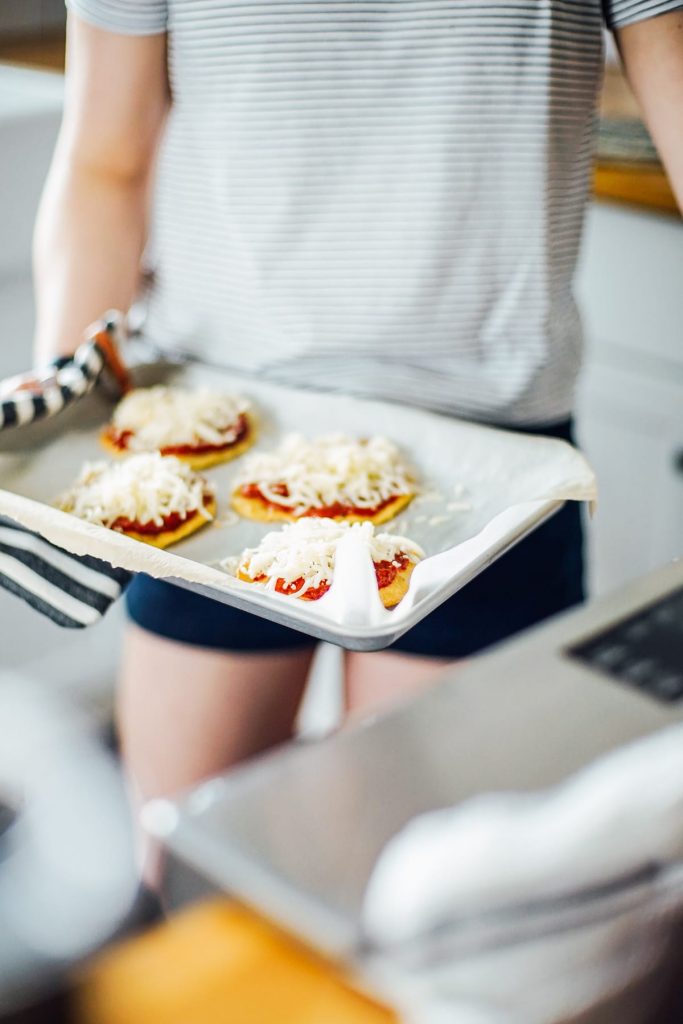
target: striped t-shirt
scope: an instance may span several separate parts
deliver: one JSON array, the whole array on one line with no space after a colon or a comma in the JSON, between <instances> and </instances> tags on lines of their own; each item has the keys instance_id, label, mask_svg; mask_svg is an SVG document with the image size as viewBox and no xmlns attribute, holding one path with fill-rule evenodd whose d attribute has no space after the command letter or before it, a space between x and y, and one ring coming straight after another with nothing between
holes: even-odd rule
<instances>
[{"instance_id":1,"label":"striped t-shirt","mask_svg":"<svg viewBox=\"0 0 683 1024\"><path fill-rule=\"evenodd\" d=\"M554 422L571 412L582 333L572 285L590 176L596 97L601 76L603 23L616 27L683 6L681 0L266 0L67 0L75 12L95 25L124 34L168 33L169 71L173 103L160 160L153 245L156 275L149 306L148 333L157 342L285 383L339 389L502 423Z\"/></svg>"}]
</instances>

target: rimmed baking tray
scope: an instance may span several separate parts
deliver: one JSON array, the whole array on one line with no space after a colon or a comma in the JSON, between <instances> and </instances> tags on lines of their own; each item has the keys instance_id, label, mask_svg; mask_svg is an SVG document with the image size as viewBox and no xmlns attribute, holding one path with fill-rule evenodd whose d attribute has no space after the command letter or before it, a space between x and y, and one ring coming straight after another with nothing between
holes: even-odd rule
<instances>
[{"instance_id":1,"label":"rimmed baking tray","mask_svg":"<svg viewBox=\"0 0 683 1024\"><path fill-rule=\"evenodd\" d=\"M85 460L107 459L97 437L112 408L100 395L91 395L52 421L0 434L0 512L75 554L92 554L121 567L155 576L349 649L370 650L385 648L555 512L567 500L594 500L595 475L583 456L566 442L494 429L400 405L285 387L238 375L201 362L149 364L136 369L137 383L146 384L162 381L237 391L251 400L258 425L257 446L270 449L287 433L295 431L311 436L338 431L359 437L382 434L397 443L415 469L421 493L401 515L381 529L408 536L423 547L428 557L415 568L408 594L395 609L386 610L379 599L368 553L352 544L339 554L332 588L319 602L303 602L234 579L218 566L221 560L257 543L274 525L243 520L230 511L229 500L240 460L204 471L216 486L219 510L216 522L168 551L160 551L104 528L87 524L50 506L56 497L76 476Z\"/></svg>"}]
</instances>

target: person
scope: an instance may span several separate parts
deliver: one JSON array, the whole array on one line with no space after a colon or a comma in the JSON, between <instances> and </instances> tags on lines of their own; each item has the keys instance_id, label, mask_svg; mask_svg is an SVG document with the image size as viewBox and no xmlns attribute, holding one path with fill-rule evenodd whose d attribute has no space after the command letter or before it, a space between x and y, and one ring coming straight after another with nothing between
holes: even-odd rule
<instances>
[{"instance_id":1,"label":"person","mask_svg":"<svg viewBox=\"0 0 683 1024\"><path fill-rule=\"evenodd\" d=\"M680 200L683 195L683 0L516 0L327 0L70 0L65 115L35 228L36 352L41 361L73 349L84 327L109 308L128 309L138 293L143 259L154 266L145 330L154 341L271 380L382 398L516 429L570 438L574 383L580 362L581 328L571 286L591 172L595 107L601 77L604 21L615 30L623 61ZM129 769L143 798L173 792L290 737L314 651L310 638L166 584L138 576L128 595L129 617L120 691L120 728ZM569 506L384 653L345 655L346 694L350 711L362 714L430 684L445 661L461 658L582 599L581 530L578 509Z\"/></svg>"}]
</instances>

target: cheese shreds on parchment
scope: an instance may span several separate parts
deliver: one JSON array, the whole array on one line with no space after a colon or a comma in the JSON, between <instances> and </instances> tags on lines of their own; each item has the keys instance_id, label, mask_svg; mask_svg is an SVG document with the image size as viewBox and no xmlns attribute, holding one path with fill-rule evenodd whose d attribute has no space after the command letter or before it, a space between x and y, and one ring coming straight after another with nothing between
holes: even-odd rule
<instances>
[{"instance_id":1,"label":"cheese shreds on parchment","mask_svg":"<svg viewBox=\"0 0 683 1024\"><path fill-rule=\"evenodd\" d=\"M387 533L376 533L372 523L350 524L323 519L303 519L267 534L256 548L246 549L239 558L227 558L219 564L234 575L241 573L255 580L262 576L269 577L265 587L274 590L278 579L290 584L300 579L305 581L297 593L300 595L326 582L332 584L337 548L341 540L350 533L366 544L373 562L392 562L401 554L415 563L424 557L424 551L416 544L407 538Z\"/></svg>"},{"instance_id":2,"label":"cheese shreds on parchment","mask_svg":"<svg viewBox=\"0 0 683 1024\"><path fill-rule=\"evenodd\" d=\"M131 432L126 445L131 451L150 451L171 446L190 445L228 445L238 439L240 418L249 408L248 402L242 398L202 389L194 391L160 385L148 388L135 389L123 398L116 408L112 420L112 425L117 432Z\"/></svg>"},{"instance_id":3,"label":"cheese shreds on parchment","mask_svg":"<svg viewBox=\"0 0 683 1024\"><path fill-rule=\"evenodd\" d=\"M213 488L186 464L173 457L164 457L157 453L135 455L125 461L109 464L104 462L86 463L74 485L60 496L56 503L57 507L86 521L109 527L119 518L141 523L153 523L162 527L164 518L176 513L184 517L193 512L198 512L208 519L212 518L205 506L205 500L213 495Z\"/></svg>"},{"instance_id":4,"label":"cheese shreds on parchment","mask_svg":"<svg viewBox=\"0 0 683 1024\"><path fill-rule=\"evenodd\" d=\"M273 504L293 509L294 514L301 514L312 508L328 507L336 503L362 509L373 509L390 498L414 493L415 483L396 446L384 437L373 437L365 441L359 441L340 434L330 434L311 441L298 434L287 435L277 451L266 453L254 453L244 461L236 485L256 484L264 498ZM287 494L282 494L283 484L286 488Z\"/></svg>"}]
</instances>

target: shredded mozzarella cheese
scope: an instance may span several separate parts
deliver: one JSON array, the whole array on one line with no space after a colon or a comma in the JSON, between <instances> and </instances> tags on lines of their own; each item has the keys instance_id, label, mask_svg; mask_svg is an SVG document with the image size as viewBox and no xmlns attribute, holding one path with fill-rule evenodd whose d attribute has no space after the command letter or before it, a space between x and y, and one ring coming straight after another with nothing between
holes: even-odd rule
<instances>
[{"instance_id":1,"label":"shredded mozzarella cheese","mask_svg":"<svg viewBox=\"0 0 683 1024\"><path fill-rule=\"evenodd\" d=\"M245 575L254 581L263 576L267 577L266 588L274 590L278 579L283 579L286 585L303 578L304 583L296 593L300 595L325 583L332 583L337 547L342 538L351 531L366 544L373 562L394 562L401 554L415 563L425 556L423 550L408 538L387 533L376 534L372 523L351 524L325 519L310 518L296 521L279 530L268 533L256 548L246 549L238 560L229 557L219 564L228 572Z\"/></svg>"},{"instance_id":2,"label":"shredded mozzarella cheese","mask_svg":"<svg viewBox=\"0 0 683 1024\"><path fill-rule=\"evenodd\" d=\"M112 421L113 428L119 432L132 432L127 444L131 451L150 451L171 446L188 445L220 445L229 444L238 438L239 417L250 407L241 397L217 393L204 389L194 391L158 385L153 387L134 390L124 397L115 410Z\"/></svg>"},{"instance_id":3,"label":"shredded mozzarella cheese","mask_svg":"<svg viewBox=\"0 0 683 1024\"><path fill-rule=\"evenodd\" d=\"M296 516L310 509L328 507L337 503L355 508L370 509L393 497L412 493L415 484L395 445L383 437L373 437L366 441L359 441L340 434L327 435L312 441L297 434L287 436L276 451L269 453L255 453L245 460L237 480L237 485L256 484L267 502L293 509ZM288 493L282 494L284 484Z\"/></svg>"},{"instance_id":4,"label":"shredded mozzarella cheese","mask_svg":"<svg viewBox=\"0 0 683 1024\"><path fill-rule=\"evenodd\" d=\"M109 527L119 518L141 523L152 523L162 527L164 518L176 513L184 517L196 511L208 519L212 518L205 506L205 500L213 495L213 487L193 472L188 465L173 457L165 457L154 453L137 455L111 465L104 462L86 463L74 485L57 499L57 507L89 522Z\"/></svg>"}]
</instances>

